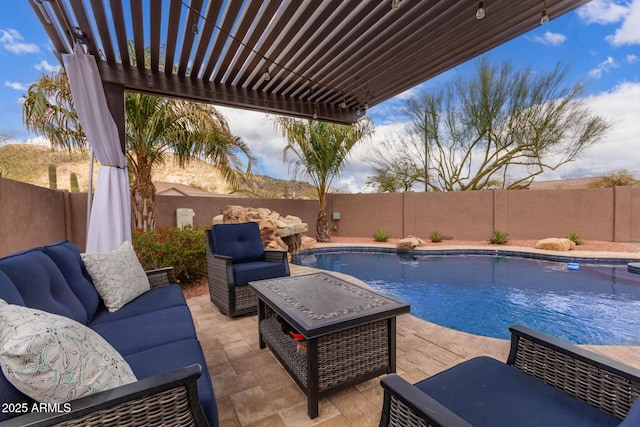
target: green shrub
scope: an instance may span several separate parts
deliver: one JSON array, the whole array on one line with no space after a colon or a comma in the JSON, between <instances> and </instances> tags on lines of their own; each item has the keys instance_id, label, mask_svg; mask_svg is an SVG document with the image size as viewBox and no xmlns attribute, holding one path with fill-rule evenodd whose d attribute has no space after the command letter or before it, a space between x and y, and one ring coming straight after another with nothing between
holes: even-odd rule
<instances>
[{"instance_id":1,"label":"green shrub","mask_svg":"<svg viewBox=\"0 0 640 427\"><path fill-rule=\"evenodd\" d=\"M565 237L575 243L576 246L581 245L585 242L583 241L582 237L579 234L575 233L570 233Z\"/></svg>"},{"instance_id":2,"label":"green shrub","mask_svg":"<svg viewBox=\"0 0 640 427\"><path fill-rule=\"evenodd\" d=\"M70 175L70 192L75 192L75 193L79 192L79 187L77 175L76 173L72 172Z\"/></svg>"},{"instance_id":3,"label":"green shrub","mask_svg":"<svg viewBox=\"0 0 640 427\"><path fill-rule=\"evenodd\" d=\"M375 241L380 242L385 242L388 240L389 236L388 232L383 228L378 228L374 234L373 236L374 236Z\"/></svg>"},{"instance_id":4,"label":"green shrub","mask_svg":"<svg viewBox=\"0 0 640 427\"><path fill-rule=\"evenodd\" d=\"M506 233L499 230L494 230L491 236L490 241L491 244L498 244L503 245L507 243L508 239L509 233Z\"/></svg>"},{"instance_id":5,"label":"green shrub","mask_svg":"<svg viewBox=\"0 0 640 427\"><path fill-rule=\"evenodd\" d=\"M176 227L162 227L145 233L136 229L132 234L133 245L142 265L145 270L166 267L174 267L173 277L176 282L182 285L189 285L207 275L205 244L205 227L187 227L183 229Z\"/></svg>"},{"instance_id":6,"label":"green shrub","mask_svg":"<svg viewBox=\"0 0 640 427\"><path fill-rule=\"evenodd\" d=\"M443 241L443 236L441 232L437 231L433 231L430 236L431 242L438 243Z\"/></svg>"}]
</instances>

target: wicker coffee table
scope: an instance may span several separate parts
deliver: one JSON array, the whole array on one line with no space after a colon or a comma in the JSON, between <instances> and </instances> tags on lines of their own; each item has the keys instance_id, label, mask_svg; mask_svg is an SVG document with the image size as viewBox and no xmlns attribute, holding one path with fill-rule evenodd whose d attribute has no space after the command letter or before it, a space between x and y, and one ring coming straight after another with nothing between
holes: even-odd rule
<instances>
[{"instance_id":1,"label":"wicker coffee table","mask_svg":"<svg viewBox=\"0 0 640 427\"><path fill-rule=\"evenodd\" d=\"M343 280L326 273L318 273L250 282L249 287L258 295L258 305L260 348L268 346L308 398L308 414L312 419L318 416L318 401L327 394L353 385L386 373L395 372L395 355L396 315L410 312L410 306L379 294L371 290ZM298 342L283 330L283 321L305 337L306 352L298 349Z\"/></svg>"}]
</instances>

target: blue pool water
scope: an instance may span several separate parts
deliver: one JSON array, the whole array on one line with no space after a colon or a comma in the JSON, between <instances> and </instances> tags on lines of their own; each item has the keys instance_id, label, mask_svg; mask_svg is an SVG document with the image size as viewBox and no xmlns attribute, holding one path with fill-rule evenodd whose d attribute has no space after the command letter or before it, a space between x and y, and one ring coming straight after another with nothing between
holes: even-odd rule
<instances>
[{"instance_id":1,"label":"blue pool water","mask_svg":"<svg viewBox=\"0 0 640 427\"><path fill-rule=\"evenodd\" d=\"M401 255L394 253L349 252L338 250L334 252L313 252L300 254L293 259L293 263L347 274L362 280L379 292L410 304L412 314L428 321L447 327L479 335L500 338L509 338L508 327L515 323L523 324L578 344L640 345L640 275L627 272L626 264L618 265L579 264L579 270L569 270L566 263L506 256L468 255Z\"/></svg>"}]
</instances>

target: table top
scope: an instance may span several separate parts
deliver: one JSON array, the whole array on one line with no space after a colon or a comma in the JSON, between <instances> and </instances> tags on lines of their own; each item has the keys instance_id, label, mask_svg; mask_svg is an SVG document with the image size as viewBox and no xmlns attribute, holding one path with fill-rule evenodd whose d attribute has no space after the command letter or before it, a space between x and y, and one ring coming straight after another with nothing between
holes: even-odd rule
<instances>
[{"instance_id":1,"label":"table top","mask_svg":"<svg viewBox=\"0 0 640 427\"><path fill-rule=\"evenodd\" d=\"M249 287L268 305L308 339L371 322L396 316L410 311L410 305L379 294L372 290L341 279L328 273L315 273L303 275L284 277L250 282Z\"/></svg>"}]
</instances>

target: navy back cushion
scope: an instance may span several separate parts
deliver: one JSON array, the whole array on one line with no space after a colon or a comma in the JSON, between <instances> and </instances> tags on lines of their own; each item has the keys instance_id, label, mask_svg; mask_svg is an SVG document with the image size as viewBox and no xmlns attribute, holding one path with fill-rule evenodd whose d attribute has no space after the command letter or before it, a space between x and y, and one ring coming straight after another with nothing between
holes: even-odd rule
<instances>
[{"instance_id":1,"label":"navy back cushion","mask_svg":"<svg viewBox=\"0 0 640 427\"><path fill-rule=\"evenodd\" d=\"M54 261L66 279L73 292L83 305L87 314L88 322L93 318L98 308L100 301L99 295L95 287L91 281L80 255L80 249L73 243L67 240L63 240L43 247L44 252Z\"/></svg>"},{"instance_id":2,"label":"navy back cushion","mask_svg":"<svg viewBox=\"0 0 640 427\"><path fill-rule=\"evenodd\" d=\"M20 293L15 285L7 275L0 269L0 298L10 304L14 304L24 306L25 303Z\"/></svg>"},{"instance_id":3,"label":"navy back cushion","mask_svg":"<svg viewBox=\"0 0 640 427\"><path fill-rule=\"evenodd\" d=\"M60 270L51 258L38 249L33 249L5 257L0 260L0 268L13 283L20 294L26 306L65 316L84 324L88 322L87 314L83 305L74 293Z\"/></svg>"},{"instance_id":4,"label":"navy back cushion","mask_svg":"<svg viewBox=\"0 0 640 427\"><path fill-rule=\"evenodd\" d=\"M257 222L245 222L247 223L227 224L219 224L213 225L211 229L212 242L212 251L216 254L232 257L232 263L244 262L248 262L260 260L264 260L264 249L260 235L260 231Z\"/></svg>"}]
</instances>

